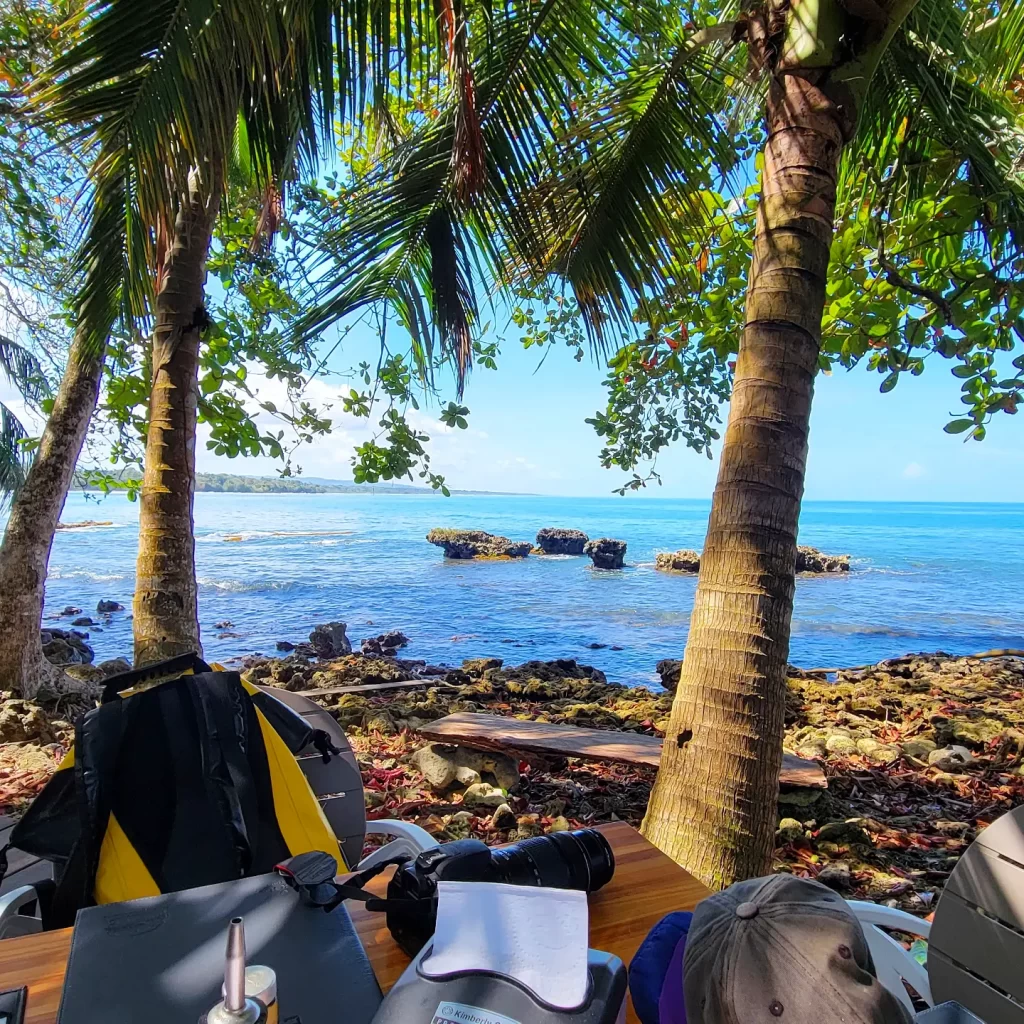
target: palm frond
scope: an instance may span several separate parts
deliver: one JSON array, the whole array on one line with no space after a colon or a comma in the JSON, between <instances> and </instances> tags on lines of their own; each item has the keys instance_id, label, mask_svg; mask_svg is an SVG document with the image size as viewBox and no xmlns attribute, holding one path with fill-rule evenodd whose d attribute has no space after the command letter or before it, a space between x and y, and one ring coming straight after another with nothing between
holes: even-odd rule
<instances>
[{"instance_id":1,"label":"palm frond","mask_svg":"<svg viewBox=\"0 0 1024 1024\"><path fill-rule=\"evenodd\" d=\"M549 248L536 263L536 271L555 273L568 283L598 336L602 319L610 316L621 325L627 321L640 295L669 281L681 254L687 253L709 231L711 210L705 202L716 176L727 175L737 162L737 148L722 113L728 101L720 55L680 42L673 53L649 63L637 61L626 76L596 97L577 118L574 132L561 141L559 166L573 171L552 175L538 190L537 205L550 216Z\"/></svg>"},{"instance_id":2,"label":"palm frond","mask_svg":"<svg viewBox=\"0 0 1024 1024\"><path fill-rule=\"evenodd\" d=\"M935 0L934 4L920 5L904 30L892 41L870 87L856 138L847 150L840 187L845 201L881 203L890 215L898 215L903 204L958 180L967 180L1002 224L1024 240L1024 176L1020 160L1024 157L1024 136L1016 126L1016 114L1001 87L1002 65L1024 65L1024 37L1011 32L1009 39L1018 49L1002 51L997 61L989 49L976 46L960 8L949 0ZM860 195L848 194L853 182L860 182Z\"/></svg>"},{"instance_id":3,"label":"palm frond","mask_svg":"<svg viewBox=\"0 0 1024 1024\"><path fill-rule=\"evenodd\" d=\"M35 404L50 396L50 386L40 362L28 349L6 336L0 335L0 371L19 392L26 401Z\"/></svg>"},{"instance_id":4,"label":"palm frond","mask_svg":"<svg viewBox=\"0 0 1024 1024\"><path fill-rule=\"evenodd\" d=\"M451 328L473 322L469 300L475 289L526 275L540 277L554 269L552 213L569 236L557 204L572 187L564 183L568 135L580 109L594 90L594 82L620 77L634 58L627 45L634 18L653 26L654 18L646 4L618 11L613 4L582 4L577 0L521 0L487 22L487 32L472 40L475 103L486 163L485 183L468 199L460 185L458 162L451 159L458 146L461 97L457 89L435 119L396 149L389 163L351 189L323 234L324 252L314 274L320 285L318 299L298 327L303 335L313 334L365 303L383 299L392 303L404 323L431 309L441 334L442 354L455 352ZM624 245L610 258L622 274L637 266L639 247ZM451 224L457 249L429 244L431 225ZM458 263L460 283L434 294L434 283L452 280ZM621 188L632 172L621 166L612 177ZM444 253L442 273L432 269L431 260ZM645 224L648 240L655 234L654 215ZM416 334L429 337L432 325L420 324ZM638 274L632 273L626 288L637 286ZM667 145L654 158L668 160ZM580 272L580 292L589 283ZM617 201L608 191L608 209ZM676 104L682 119L687 108ZM629 141L622 148L635 153Z\"/></svg>"},{"instance_id":5,"label":"palm frond","mask_svg":"<svg viewBox=\"0 0 1024 1024\"><path fill-rule=\"evenodd\" d=\"M76 129L104 155L93 171L89 199L90 237L113 243L113 253L104 257L95 245L80 258L95 269L83 287L80 305L86 316L98 315L87 331L98 339L117 286L123 309L145 309L155 262L154 226L172 220L192 169L209 170L209 181L227 181L229 161L242 165L264 185L279 188L289 171L310 172L323 140L332 136L334 112L362 106L367 58L385 79L393 55L402 51L407 19L432 24L427 9L408 0L371 4L363 0L306 0L270 5L261 0L93 0L72 30L77 43L50 67L36 87L33 99L38 110L53 122ZM136 278L114 285L115 265ZM124 200L122 231L115 230L118 197Z\"/></svg>"},{"instance_id":6,"label":"palm frond","mask_svg":"<svg viewBox=\"0 0 1024 1024\"><path fill-rule=\"evenodd\" d=\"M17 417L4 405L0 402L0 508L6 507L19 491L24 482L33 458L19 442L27 440L29 435Z\"/></svg>"}]
</instances>

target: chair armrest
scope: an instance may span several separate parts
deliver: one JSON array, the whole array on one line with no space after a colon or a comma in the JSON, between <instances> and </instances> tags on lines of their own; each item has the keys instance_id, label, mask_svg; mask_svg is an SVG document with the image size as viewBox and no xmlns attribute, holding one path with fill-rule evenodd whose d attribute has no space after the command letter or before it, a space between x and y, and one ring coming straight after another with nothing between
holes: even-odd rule
<instances>
[{"instance_id":1,"label":"chair armrest","mask_svg":"<svg viewBox=\"0 0 1024 1024\"><path fill-rule=\"evenodd\" d=\"M366 835L384 835L397 837L392 841L374 851L361 861L358 866L360 870L375 866L386 860L399 856L406 856L413 858L423 851L437 847L439 842L425 830L415 824L396 819L379 819L366 821Z\"/></svg>"},{"instance_id":2,"label":"chair armrest","mask_svg":"<svg viewBox=\"0 0 1024 1024\"><path fill-rule=\"evenodd\" d=\"M930 923L903 911L863 901L849 901L850 907L862 926L875 968L878 981L887 989L913 1014L915 1010L903 982L907 982L930 1007L933 1003L927 970L898 942L886 930L903 932L927 938L931 928Z\"/></svg>"},{"instance_id":3,"label":"chair armrest","mask_svg":"<svg viewBox=\"0 0 1024 1024\"><path fill-rule=\"evenodd\" d=\"M930 922L901 910L865 901L856 901L852 900L848 902L858 920L864 925L873 925L887 929L908 933L927 939L932 926Z\"/></svg>"},{"instance_id":4,"label":"chair armrest","mask_svg":"<svg viewBox=\"0 0 1024 1024\"><path fill-rule=\"evenodd\" d=\"M12 890L0 897L0 939L9 938L42 932L42 922L39 917L21 913L23 909L38 901L38 892L34 886L27 885Z\"/></svg>"}]
</instances>

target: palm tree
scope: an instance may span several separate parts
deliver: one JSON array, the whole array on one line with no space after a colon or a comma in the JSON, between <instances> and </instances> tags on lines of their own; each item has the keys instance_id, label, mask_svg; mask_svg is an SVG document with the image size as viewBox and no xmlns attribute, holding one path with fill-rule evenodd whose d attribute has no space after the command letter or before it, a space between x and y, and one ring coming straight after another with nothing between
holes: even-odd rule
<instances>
[{"instance_id":1,"label":"palm tree","mask_svg":"<svg viewBox=\"0 0 1024 1024\"><path fill-rule=\"evenodd\" d=\"M80 255L79 325L64 379L34 466L13 511L4 553L0 560L0 585L5 561L31 567L12 571L12 581L29 572L37 582L31 616L38 632L42 583L53 532L97 397L107 336L114 321L152 323L153 343L150 416L140 522L140 548L134 622L137 661L148 662L198 645L192 516L197 354L205 318L203 303L204 264L234 142L242 148L249 168L271 195L293 171L313 167L318 141L331 135L334 111L362 110L367 62L376 75L385 75L391 57L402 54L416 24L429 23L420 6L401 3L379 20L367 7L312 0L285 5L257 0L181 0L175 3L139 4L131 0L105 0L91 7L74 31L75 45L52 65L37 90L37 107L51 122L76 128L99 156L93 167L88 212L90 227ZM38 665L31 671L2 669L11 685L31 693L40 687Z\"/></svg>"},{"instance_id":2,"label":"palm tree","mask_svg":"<svg viewBox=\"0 0 1024 1024\"><path fill-rule=\"evenodd\" d=\"M417 323L417 308L443 307L442 324L470 320L468 269L473 261L497 282L556 274L573 290L598 339L608 319L623 320L648 291L678 280L678 265L701 250L706 194L717 173L734 168L759 126L750 117L753 99L763 95L764 127L760 203L731 406L683 667L644 831L657 845L714 888L769 870L775 823L798 524L830 252L837 209L864 206L882 226L922 193L965 182L985 201L974 231L1005 225L1000 243L1016 251L1024 221L1024 187L1013 166L1020 140L1006 90L1024 62L1024 10L1016 4L993 16L987 3L901 0L769 2L738 18L726 3L704 5L719 21L703 31L663 19L655 37L620 32L628 60L593 89L569 76L557 99L537 92L546 113L530 120L497 116L520 103L518 90L497 97L479 118L486 178L473 190L461 193L452 154L460 97L399 151L395 164L356 190L333 235L334 287L307 321L317 327L366 300L388 299L406 322ZM545 80L544 48L511 75ZM485 72L494 52L489 35L476 44Z\"/></svg>"}]
</instances>

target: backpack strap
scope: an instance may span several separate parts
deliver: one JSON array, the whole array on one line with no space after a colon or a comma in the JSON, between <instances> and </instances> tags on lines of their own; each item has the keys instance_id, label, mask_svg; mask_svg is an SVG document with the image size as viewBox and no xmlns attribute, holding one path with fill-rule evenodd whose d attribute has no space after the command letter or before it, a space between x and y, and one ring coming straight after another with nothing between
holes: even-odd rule
<instances>
[{"instance_id":1,"label":"backpack strap","mask_svg":"<svg viewBox=\"0 0 1024 1024\"><path fill-rule=\"evenodd\" d=\"M259 827L259 807L247 753L251 744L262 744L262 737L251 732L249 696L242 687L239 674L232 672L207 672L185 678L201 724L200 735L203 748L203 760L214 798L221 808L223 820L230 831L240 877L249 874L252 868Z\"/></svg>"}]
</instances>

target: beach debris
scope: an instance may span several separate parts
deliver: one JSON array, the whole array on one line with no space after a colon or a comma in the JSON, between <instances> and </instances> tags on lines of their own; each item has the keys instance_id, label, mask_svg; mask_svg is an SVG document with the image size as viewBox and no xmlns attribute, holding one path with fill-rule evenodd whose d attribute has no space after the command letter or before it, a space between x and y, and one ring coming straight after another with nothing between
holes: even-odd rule
<instances>
[{"instance_id":1,"label":"beach debris","mask_svg":"<svg viewBox=\"0 0 1024 1024\"><path fill-rule=\"evenodd\" d=\"M374 637L361 640L361 650L363 654L388 657L395 657L399 649L409 644L409 637L399 630L392 630Z\"/></svg>"},{"instance_id":2,"label":"beach debris","mask_svg":"<svg viewBox=\"0 0 1024 1024\"><path fill-rule=\"evenodd\" d=\"M779 793L774 870L821 879L848 897L883 902L926 914L964 851L988 823L1024 801L1024 657L986 652L984 657L955 657L941 653L893 658L872 666L839 671L837 680L789 673L785 712L787 750L807 744L822 748L828 790L794 789ZM672 693L610 684L601 672L571 659L532 661L515 667L472 662L434 677L425 686L317 697L345 729L361 767L368 818L400 818L420 825L442 842L472 836L492 844L620 819L638 828L657 770L559 757L491 762L490 771L477 750L465 756L453 745L438 744L451 781L436 788L419 766L418 751L435 747L414 731L420 725L462 710L662 736L671 709ZM426 665L354 654L327 662L311 662L295 653L281 659L251 658L246 661L246 678L281 686L282 675L298 681L290 688L363 682L385 671L410 679L424 672ZM52 757L42 745L52 734L66 747L74 738L68 721L61 724L49 706L23 702L10 716L24 721L27 707L39 707L50 720L37 739L7 741L0 756L12 751L34 753L45 771L0 773L0 811L22 808L55 767L61 752ZM928 765L931 752L959 746L971 756L952 768L948 759ZM893 760L879 761L860 750L859 741L873 738L883 748L897 748ZM459 796L463 787L484 786L494 803L474 803ZM97 672L102 666L69 666L75 671ZM60 719L73 716L61 706Z\"/></svg>"},{"instance_id":3,"label":"beach debris","mask_svg":"<svg viewBox=\"0 0 1024 1024\"><path fill-rule=\"evenodd\" d=\"M482 782L467 788L463 795L463 803L469 806L480 806L498 808L506 802L506 794L499 788L488 783Z\"/></svg>"},{"instance_id":4,"label":"beach debris","mask_svg":"<svg viewBox=\"0 0 1024 1024\"><path fill-rule=\"evenodd\" d=\"M586 544L589 539L588 535L582 531L575 529L549 528L539 530L536 537L536 550L543 554L582 555Z\"/></svg>"},{"instance_id":5,"label":"beach debris","mask_svg":"<svg viewBox=\"0 0 1024 1024\"><path fill-rule=\"evenodd\" d=\"M699 572L700 562L700 554L692 549L683 549L673 552L662 552L657 554L655 564L657 570L694 574Z\"/></svg>"},{"instance_id":6,"label":"beach debris","mask_svg":"<svg viewBox=\"0 0 1024 1024\"><path fill-rule=\"evenodd\" d=\"M790 817L784 817L780 820L776 833L776 841L777 845L782 845L803 839L805 832L803 824L797 819Z\"/></svg>"},{"instance_id":7,"label":"beach debris","mask_svg":"<svg viewBox=\"0 0 1024 1024\"><path fill-rule=\"evenodd\" d=\"M346 622L334 621L315 626L309 636L309 640L317 657L323 659L328 659L351 653L352 649L351 643L346 634L347 628Z\"/></svg>"},{"instance_id":8,"label":"beach debris","mask_svg":"<svg viewBox=\"0 0 1024 1024\"><path fill-rule=\"evenodd\" d=\"M419 749L413 757L412 762L422 773L427 782L436 790L443 790L455 785L470 787L482 781L508 791L519 785L520 775L517 761L504 754L439 743L431 743Z\"/></svg>"},{"instance_id":9,"label":"beach debris","mask_svg":"<svg viewBox=\"0 0 1024 1024\"><path fill-rule=\"evenodd\" d=\"M434 528L425 536L429 543L443 548L445 559L469 559L482 558L503 559L524 558L532 552L533 545L528 542L516 542L505 537L476 530L465 530Z\"/></svg>"},{"instance_id":10,"label":"beach debris","mask_svg":"<svg viewBox=\"0 0 1024 1024\"><path fill-rule=\"evenodd\" d=\"M934 749L930 752L927 758L929 765L938 767L945 772L957 771L977 760L971 751L961 745L951 745L946 747Z\"/></svg>"},{"instance_id":11,"label":"beach debris","mask_svg":"<svg viewBox=\"0 0 1024 1024\"><path fill-rule=\"evenodd\" d=\"M843 861L836 861L829 864L820 871L817 876L817 881L838 891L845 891L850 889L852 885L852 873L850 863Z\"/></svg>"},{"instance_id":12,"label":"beach debris","mask_svg":"<svg viewBox=\"0 0 1024 1024\"><path fill-rule=\"evenodd\" d=\"M503 660L499 658L494 658L482 657L480 658L468 658L463 660L462 665L462 670L469 674L477 674L481 675L489 670L496 670L501 668L503 664Z\"/></svg>"},{"instance_id":13,"label":"beach debris","mask_svg":"<svg viewBox=\"0 0 1024 1024\"><path fill-rule=\"evenodd\" d=\"M490 820L491 827L496 830L505 830L515 828L517 824L517 816L508 803L503 802L495 811Z\"/></svg>"},{"instance_id":14,"label":"beach debris","mask_svg":"<svg viewBox=\"0 0 1024 1024\"><path fill-rule=\"evenodd\" d=\"M584 547L584 553L590 557L595 568L602 569L619 569L623 567L627 545L625 541L608 538L603 538L595 540L589 540Z\"/></svg>"}]
</instances>

